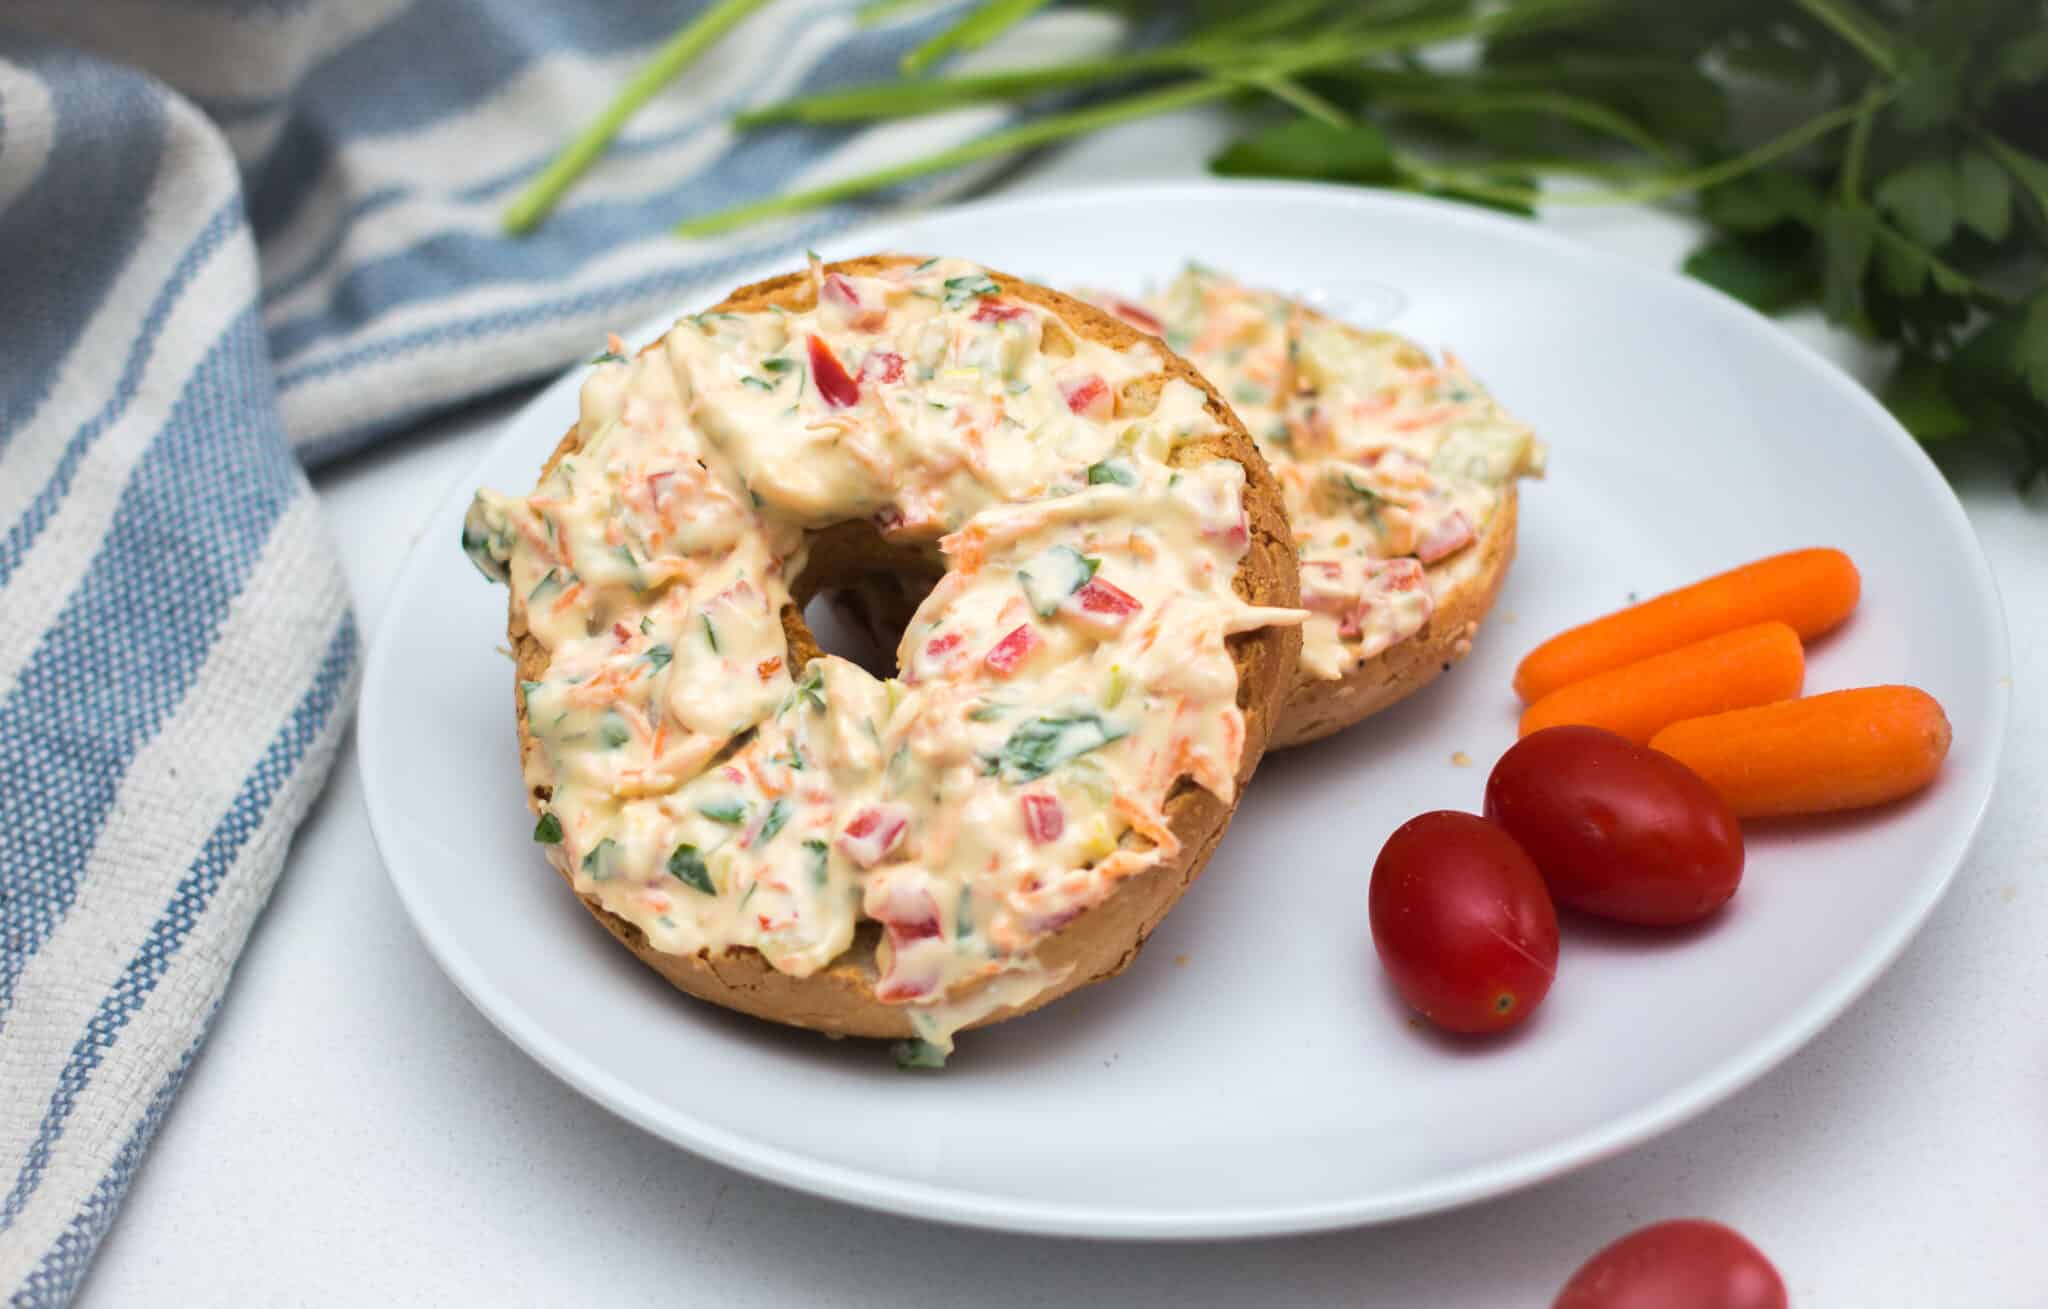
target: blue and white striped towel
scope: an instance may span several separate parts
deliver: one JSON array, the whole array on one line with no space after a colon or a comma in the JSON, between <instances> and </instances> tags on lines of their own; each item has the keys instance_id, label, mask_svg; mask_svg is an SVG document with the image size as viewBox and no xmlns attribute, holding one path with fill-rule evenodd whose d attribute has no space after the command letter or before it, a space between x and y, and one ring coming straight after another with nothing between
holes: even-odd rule
<instances>
[{"instance_id":1,"label":"blue and white striped towel","mask_svg":"<svg viewBox=\"0 0 2048 1309\"><path fill-rule=\"evenodd\" d=\"M735 107L887 77L902 52L946 23L946 5L870 29L853 23L854 0L785 0L748 20L646 109L550 223L524 242L498 235L500 207L698 4L643 0L553 4L504 0L11 0L0 21L0 1287L16 1306L61 1304L72 1295L213 1015L237 956L335 754L355 689L358 638L332 544L299 462L335 457L588 352L603 334L858 218L850 208L718 242L681 243L665 235L675 220L985 130L998 112L981 108L859 134L784 127L736 141L723 122ZM982 55L997 60L1101 49L1115 26L1059 12Z\"/></svg>"}]
</instances>

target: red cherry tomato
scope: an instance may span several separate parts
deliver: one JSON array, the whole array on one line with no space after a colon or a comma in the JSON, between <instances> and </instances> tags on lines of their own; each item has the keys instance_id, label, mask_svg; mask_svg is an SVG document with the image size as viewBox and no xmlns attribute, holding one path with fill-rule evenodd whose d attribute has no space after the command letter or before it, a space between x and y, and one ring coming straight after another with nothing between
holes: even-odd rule
<instances>
[{"instance_id":1,"label":"red cherry tomato","mask_svg":"<svg viewBox=\"0 0 2048 1309\"><path fill-rule=\"evenodd\" d=\"M1732 1228L1708 1220L1688 1219L1657 1223L1630 1234L1600 1250L1572 1276L1554 1302L1553 1309L1788 1309L1788 1293L1780 1276L1766 1256Z\"/></svg>"},{"instance_id":2,"label":"red cherry tomato","mask_svg":"<svg viewBox=\"0 0 2048 1309\"><path fill-rule=\"evenodd\" d=\"M1489 1033L1520 1023L1548 993L1560 949L1556 914L1537 868L1511 837L1497 826L1469 813L1438 811L1420 815L1396 830L1384 845L1374 868L1369 893L1371 932L1381 962L1406 1001L1436 1025L1459 1033Z\"/></svg>"},{"instance_id":3,"label":"red cherry tomato","mask_svg":"<svg viewBox=\"0 0 2048 1309\"><path fill-rule=\"evenodd\" d=\"M1599 728L1559 726L1536 731L1508 750L1495 765L1485 788L1484 813L1511 834L1537 864L1555 901L1599 916L1637 924L1667 926L1693 922L1717 911L1736 891L1745 861L1741 829L1725 802L1704 781L1677 760Z\"/></svg>"}]
</instances>

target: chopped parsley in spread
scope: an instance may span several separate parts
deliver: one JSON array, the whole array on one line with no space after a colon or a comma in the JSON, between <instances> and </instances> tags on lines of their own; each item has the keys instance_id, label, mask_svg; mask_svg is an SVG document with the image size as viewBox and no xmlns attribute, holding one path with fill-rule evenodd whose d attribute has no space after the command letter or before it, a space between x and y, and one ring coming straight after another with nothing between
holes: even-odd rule
<instances>
[{"instance_id":1,"label":"chopped parsley in spread","mask_svg":"<svg viewBox=\"0 0 2048 1309\"><path fill-rule=\"evenodd\" d=\"M1150 345L1101 346L965 261L937 260L854 276L811 265L815 308L690 316L654 348L630 357L616 345L584 384L579 448L524 498L479 492L462 543L488 575L508 583L547 668L524 685L527 785L550 796L535 837L581 893L638 927L655 950L681 954L751 947L782 973L809 977L849 950L862 919L880 924L876 997L909 1008L920 1062L944 1053L958 1028L1061 980L1033 957L1039 941L1178 848L1164 804L1181 776L1230 800L1245 736L1228 636L1303 615L1244 604L1231 587L1248 542L1241 466L1216 457L1173 466L1176 449L1216 432L1199 390L1177 379L1124 394L1163 363ZM815 531L858 518L946 569L908 624L887 682L834 655L794 667L781 619Z\"/></svg>"}]
</instances>

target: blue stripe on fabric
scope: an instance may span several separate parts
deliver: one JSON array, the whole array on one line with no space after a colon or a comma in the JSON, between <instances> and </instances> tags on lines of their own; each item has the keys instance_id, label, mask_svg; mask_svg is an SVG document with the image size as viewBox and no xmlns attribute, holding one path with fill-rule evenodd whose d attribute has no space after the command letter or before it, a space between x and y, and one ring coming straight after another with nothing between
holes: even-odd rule
<instances>
[{"instance_id":1,"label":"blue stripe on fabric","mask_svg":"<svg viewBox=\"0 0 2048 1309\"><path fill-rule=\"evenodd\" d=\"M429 346L470 341L514 331L567 315L587 313L609 304L650 296L660 291L703 283L766 260L769 256L816 241L849 225L860 211L842 208L771 241L751 244L720 257L655 275L628 278L565 296L431 326L376 340L298 368L281 370L276 383L280 392L318 379Z\"/></svg>"},{"instance_id":2,"label":"blue stripe on fabric","mask_svg":"<svg viewBox=\"0 0 2048 1309\"><path fill-rule=\"evenodd\" d=\"M0 451L4 449L48 396L62 361L81 344L82 332L142 237L150 207L140 202L153 183L165 153L167 125L164 99L153 83L137 73L0 29L0 50L43 81L49 92L53 122L52 150L38 178L0 214L0 249L7 252L5 368L0 370Z\"/></svg>"},{"instance_id":3,"label":"blue stripe on fabric","mask_svg":"<svg viewBox=\"0 0 2048 1309\"><path fill-rule=\"evenodd\" d=\"M586 314L607 306L645 306L658 298L714 280L788 249L819 242L865 215L857 209L842 208L780 240L747 249L722 259L591 288L575 295L439 325L370 344L279 378L280 390L406 352L452 341L467 343L518 331L571 314ZM439 413L444 413L518 384L515 380L502 379L469 391L453 392L428 405L328 434L297 447L299 458L311 468L365 448L384 435Z\"/></svg>"},{"instance_id":4,"label":"blue stripe on fabric","mask_svg":"<svg viewBox=\"0 0 2048 1309\"><path fill-rule=\"evenodd\" d=\"M275 521L303 484L285 448L263 343L253 308L236 317L197 368L123 490L103 544L0 709L0 884L0 1030L7 1025L20 972L73 902L77 881L131 759L181 700Z\"/></svg>"},{"instance_id":5,"label":"blue stripe on fabric","mask_svg":"<svg viewBox=\"0 0 2048 1309\"><path fill-rule=\"evenodd\" d=\"M40 488L19 519L0 538L0 587L5 585L69 491L80 464L104 431L120 418L138 393L143 375L161 337L161 329L189 284L221 244L241 227L239 200L231 200L216 212L180 259L138 328L113 392L102 409L72 435L48 481Z\"/></svg>"},{"instance_id":6,"label":"blue stripe on fabric","mask_svg":"<svg viewBox=\"0 0 2048 1309\"><path fill-rule=\"evenodd\" d=\"M253 173L249 209L260 239L290 223L344 144L353 139L416 130L467 110L508 82L536 59L565 51L604 53L648 45L665 37L705 9L707 1L686 5L670 0L641 0L637 3L501 5L488 0L420 0L307 72L292 93L297 112ZM420 75L393 77L392 70L417 69Z\"/></svg>"},{"instance_id":7,"label":"blue stripe on fabric","mask_svg":"<svg viewBox=\"0 0 2048 1309\"><path fill-rule=\"evenodd\" d=\"M166 907L89 1022L57 1080L37 1134L0 1209L0 1232L10 1228L38 1187L51 1154L80 1095L89 1087L94 1072L169 970L190 932L205 914L218 887L265 818L275 798L332 718L356 662L357 634L352 616L345 610L310 685L266 749L172 895Z\"/></svg>"},{"instance_id":8,"label":"blue stripe on fabric","mask_svg":"<svg viewBox=\"0 0 2048 1309\"><path fill-rule=\"evenodd\" d=\"M500 233L442 230L422 237L404 248L347 270L317 309L273 326L269 334L274 357L284 362L327 337L346 334L404 305L512 282L562 278L621 244L659 233L678 221L773 193L844 141L853 128L786 125L751 132L707 164L653 195L579 203L558 211L538 233L513 242ZM857 31L821 57L790 94L812 95L889 77L905 45L935 34L948 24L941 15L882 32ZM417 191L410 187L395 196L389 189L364 197L337 215L333 227L304 265L266 289L265 301L275 301L325 273L361 220ZM745 93L727 98L658 136L615 146L614 154L627 155L661 150L716 129L753 98ZM554 153L552 142L541 146L529 160L456 195L465 201L508 189L542 170ZM773 42L785 49L813 15L793 15Z\"/></svg>"},{"instance_id":9,"label":"blue stripe on fabric","mask_svg":"<svg viewBox=\"0 0 2048 1309\"><path fill-rule=\"evenodd\" d=\"M198 1033L146 1105L142 1115L100 1181L49 1250L23 1281L9 1302L9 1309L62 1309L73 1297L94 1253L110 1225L135 1170L204 1041L221 1003L218 996L198 1026Z\"/></svg>"}]
</instances>

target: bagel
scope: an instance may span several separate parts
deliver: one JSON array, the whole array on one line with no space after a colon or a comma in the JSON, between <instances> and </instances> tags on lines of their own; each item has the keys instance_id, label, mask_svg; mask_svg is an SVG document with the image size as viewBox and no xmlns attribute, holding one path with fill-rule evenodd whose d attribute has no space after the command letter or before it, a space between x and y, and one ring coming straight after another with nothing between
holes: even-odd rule
<instances>
[{"instance_id":1,"label":"bagel","mask_svg":"<svg viewBox=\"0 0 2048 1309\"><path fill-rule=\"evenodd\" d=\"M946 1052L956 1031L1017 1015L1120 971L1202 868L1264 748L1299 654L1298 572L1278 486L1233 412L1193 367L1154 340L1081 301L968 263L894 255L823 265L740 289L628 359L616 342L584 383L580 415L525 498L479 491L464 524L464 546L489 578L508 582L518 732L527 793L547 857L605 929L678 989L746 1014L840 1036L918 1038ZM897 678L884 681L819 648L801 615L811 597L882 574L927 593L900 637Z\"/></svg>"},{"instance_id":2,"label":"bagel","mask_svg":"<svg viewBox=\"0 0 2048 1309\"><path fill-rule=\"evenodd\" d=\"M1277 749L1314 740L1358 722L1426 685L1467 654L1513 560L1518 510L1516 478L1541 473L1546 452L1527 427L1510 417L1448 351L1439 364L1422 348L1396 334L1353 328L1275 293L1247 287L1220 273L1193 264L1162 292L1135 303L1102 294L1090 298L1187 356L1230 400L1280 480L1300 554L1303 603L1312 613L1303 630L1302 658L1270 745Z\"/></svg>"}]
</instances>

